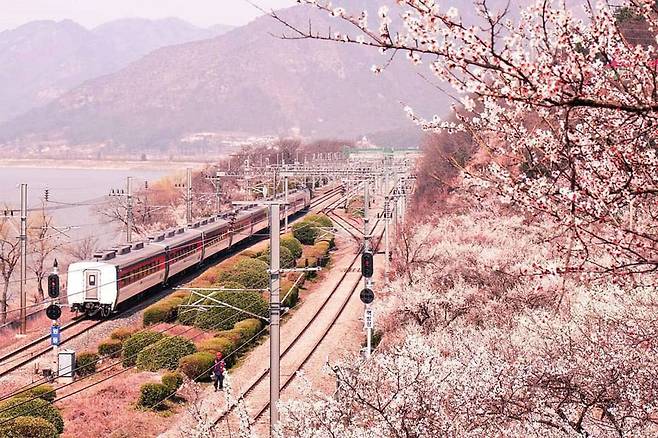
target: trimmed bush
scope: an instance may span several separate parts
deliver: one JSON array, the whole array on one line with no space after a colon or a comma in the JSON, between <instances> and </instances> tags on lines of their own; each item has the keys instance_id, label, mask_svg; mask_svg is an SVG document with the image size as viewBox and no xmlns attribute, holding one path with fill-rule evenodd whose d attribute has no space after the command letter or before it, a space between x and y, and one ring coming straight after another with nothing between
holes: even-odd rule
<instances>
[{"instance_id":1,"label":"trimmed bush","mask_svg":"<svg viewBox=\"0 0 658 438\"><path fill-rule=\"evenodd\" d=\"M28 416L41 418L52 424L58 433L62 433L64 428L64 423L60 412L52 405L49 402L39 398L33 400L15 397L0 403L0 411L2 411L2 416L7 418Z\"/></svg>"},{"instance_id":2,"label":"trimmed bush","mask_svg":"<svg viewBox=\"0 0 658 438\"><path fill-rule=\"evenodd\" d=\"M319 231L317 227L317 223L310 221L303 221L295 224L292 227L294 237L301 243L306 245L310 245L314 243L315 239L318 235Z\"/></svg>"},{"instance_id":3,"label":"trimmed bush","mask_svg":"<svg viewBox=\"0 0 658 438\"><path fill-rule=\"evenodd\" d=\"M26 390L16 394L16 397L24 398L29 399L36 397L38 397L44 400L51 402L56 398L56 391L54 386L49 384L42 384L35 387Z\"/></svg>"},{"instance_id":4,"label":"trimmed bush","mask_svg":"<svg viewBox=\"0 0 658 438\"><path fill-rule=\"evenodd\" d=\"M292 235L284 235L280 241L280 245L287 248L291 253L291 254L295 260L301 257L303 249L301 242Z\"/></svg>"},{"instance_id":5,"label":"trimmed bush","mask_svg":"<svg viewBox=\"0 0 658 438\"><path fill-rule=\"evenodd\" d=\"M256 289L266 288L269 282L269 275L267 271L269 267L267 263L261 260L250 258L242 258L232 266L230 270L223 272L220 276L220 284L230 282L238 283L247 288L258 288Z\"/></svg>"},{"instance_id":6,"label":"trimmed bush","mask_svg":"<svg viewBox=\"0 0 658 438\"><path fill-rule=\"evenodd\" d=\"M185 325L194 325L198 314L200 313L204 313L206 312L201 312L197 309L187 309L179 313L177 321ZM245 288L242 284L235 282L227 281L211 285L214 287L221 287L229 289L243 289ZM206 296L210 296L214 297L218 292L207 291L209 292L201 292ZM196 302L202 298L198 295L194 295L193 299L191 301L192 303ZM203 304L217 304L210 300L206 300Z\"/></svg>"},{"instance_id":7,"label":"trimmed bush","mask_svg":"<svg viewBox=\"0 0 658 438\"><path fill-rule=\"evenodd\" d=\"M290 268L295 266L295 260L292 255L291 251L287 248L281 245L280 249L279 262L281 268ZM259 257L259 261L260 260L264 261L269 264L270 256L269 246L267 251Z\"/></svg>"},{"instance_id":8,"label":"trimmed bush","mask_svg":"<svg viewBox=\"0 0 658 438\"><path fill-rule=\"evenodd\" d=\"M172 389L164 384L160 383L144 383L140 389L140 396L138 400L138 405L142 407L152 409L156 407L162 408L161 402L163 401L172 394Z\"/></svg>"},{"instance_id":9,"label":"trimmed bush","mask_svg":"<svg viewBox=\"0 0 658 438\"><path fill-rule=\"evenodd\" d=\"M209 352L215 354L218 352L221 352L223 356L227 356L234 351L236 345L230 338L216 336L216 337L211 338L204 340L197 344L198 350L203 351Z\"/></svg>"},{"instance_id":10,"label":"trimmed bush","mask_svg":"<svg viewBox=\"0 0 658 438\"><path fill-rule=\"evenodd\" d=\"M317 223L320 227L327 228L332 228L333 226L333 222L328 216L319 214L310 214L305 217L305 221L308 221Z\"/></svg>"},{"instance_id":11,"label":"trimmed bush","mask_svg":"<svg viewBox=\"0 0 658 438\"><path fill-rule=\"evenodd\" d=\"M99 357L98 353L87 351L79 353L76 357L75 372L78 376L84 376L92 374L96 372L97 364Z\"/></svg>"},{"instance_id":12,"label":"trimmed bush","mask_svg":"<svg viewBox=\"0 0 658 438\"><path fill-rule=\"evenodd\" d=\"M281 297L287 297L281 303L286 307L292 308L297 302L299 290L297 286L293 286L294 282L289 280L285 279L281 281Z\"/></svg>"},{"instance_id":13,"label":"trimmed bush","mask_svg":"<svg viewBox=\"0 0 658 438\"><path fill-rule=\"evenodd\" d=\"M143 325L147 326L162 322L166 322L170 320L172 308L162 303L156 303L144 309L143 318Z\"/></svg>"},{"instance_id":14,"label":"trimmed bush","mask_svg":"<svg viewBox=\"0 0 658 438\"><path fill-rule=\"evenodd\" d=\"M121 327L112 331L110 335L110 338L119 340L123 342L124 341L134 334L137 330L137 329L129 327Z\"/></svg>"},{"instance_id":15,"label":"trimmed bush","mask_svg":"<svg viewBox=\"0 0 658 438\"><path fill-rule=\"evenodd\" d=\"M107 339L99 344L98 348L98 352L100 356L105 357L110 357L115 358L120 356L122 348L123 342L118 339Z\"/></svg>"},{"instance_id":16,"label":"trimmed bush","mask_svg":"<svg viewBox=\"0 0 658 438\"><path fill-rule=\"evenodd\" d=\"M183 375L179 372L166 372L162 377L162 383L173 391L177 391L182 385L184 380Z\"/></svg>"},{"instance_id":17,"label":"trimmed bush","mask_svg":"<svg viewBox=\"0 0 658 438\"><path fill-rule=\"evenodd\" d=\"M243 288L254 289L266 289L269 283L269 274L265 271L250 269L245 270L237 270L224 273L221 278L221 282L224 283L232 282L244 285ZM255 260L264 263L260 260L254 259Z\"/></svg>"},{"instance_id":18,"label":"trimmed bush","mask_svg":"<svg viewBox=\"0 0 658 438\"><path fill-rule=\"evenodd\" d=\"M268 264L253 258L243 258L236 262L230 270L232 271L241 270L259 270L267 272L268 268Z\"/></svg>"},{"instance_id":19,"label":"trimmed bush","mask_svg":"<svg viewBox=\"0 0 658 438\"><path fill-rule=\"evenodd\" d=\"M329 256L330 243L326 241L321 241L313 245L313 255L319 259L320 266L325 266L329 259L328 254Z\"/></svg>"},{"instance_id":20,"label":"trimmed bush","mask_svg":"<svg viewBox=\"0 0 658 438\"><path fill-rule=\"evenodd\" d=\"M258 333L262 328L262 323L259 319L251 318L239 322L234 325L233 331L237 331L240 335L241 340L244 341L248 340Z\"/></svg>"},{"instance_id":21,"label":"trimmed bush","mask_svg":"<svg viewBox=\"0 0 658 438\"><path fill-rule=\"evenodd\" d=\"M157 342L165 337L165 335L161 333L149 331L143 331L135 333L131 336L123 343L122 354L123 359L122 363L124 367L129 367L136 364L138 353L150 345Z\"/></svg>"},{"instance_id":22,"label":"trimmed bush","mask_svg":"<svg viewBox=\"0 0 658 438\"><path fill-rule=\"evenodd\" d=\"M137 356L136 364L139 370L155 371L163 369L175 370L178 365L180 359L185 356L196 352L196 348L192 342L181 336L166 337L140 351Z\"/></svg>"},{"instance_id":23,"label":"trimmed bush","mask_svg":"<svg viewBox=\"0 0 658 438\"><path fill-rule=\"evenodd\" d=\"M59 434L55 426L50 422L44 418L32 416L21 416L0 425L0 436L8 438L58 438ZM0 419L0 421L6 421L1 419Z\"/></svg>"},{"instance_id":24,"label":"trimmed bush","mask_svg":"<svg viewBox=\"0 0 658 438\"><path fill-rule=\"evenodd\" d=\"M229 329L231 330L224 330L220 331L215 334L215 337L219 337L227 339L233 343L234 345L238 345L242 339L241 333L238 331L234 329Z\"/></svg>"},{"instance_id":25,"label":"trimmed bush","mask_svg":"<svg viewBox=\"0 0 658 438\"><path fill-rule=\"evenodd\" d=\"M178 307L189 299L189 295L186 293L182 296L174 294L146 308L143 314L143 325L146 326L156 324L162 322L169 322L175 320L178 314Z\"/></svg>"},{"instance_id":26,"label":"trimmed bush","mask_svg":"<svg viewBox=\"0 0 658 438\"><path fill-rule=\"evenodd\" d=\"M236 322L246 319L250 316L245 313L226 307L214 307L205 312L199 312L194 325L205 330L230 330ZM265 317L267 316L269 307L267 301L257 292L220 291L211 295L216 299L241 309L247 309L251 313Z\"/></svg>"},{"instance_id":27,"label":"trimmed bush","mask_svg":"<svg viewBox=\"0 0 658 438\"><path fill-rule=\"evenodd\" d=\"M214 355L208 352L202 351L181 358L179 362L179 370L189 378L193 380L195 379L209 381L212 367L214 363Z\"/></svg>"}]
</instances>

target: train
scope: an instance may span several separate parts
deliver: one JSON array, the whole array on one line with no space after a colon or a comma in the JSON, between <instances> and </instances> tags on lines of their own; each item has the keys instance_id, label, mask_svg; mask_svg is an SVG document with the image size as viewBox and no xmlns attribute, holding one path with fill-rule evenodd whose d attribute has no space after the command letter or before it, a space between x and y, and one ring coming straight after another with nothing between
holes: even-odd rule
<instances>
[{"instance_id":1,"label":"train","mask_svg":"<svg viewBox=\"0 0 658 438\"><path fill-rule=\"evenodd\" d=\"M66 292L68 303L72 311L84 313L88 316L108 317L121 305L134 297L167 285L168 281L184 272L197 268L206 260L269 228L268 208L264 206L245 206L224 214L205 218L185 227L178 227L150 236L146 240L118 246L94 253L93 259L74 263L69 266ZM280 220L284 219L286 214L290 217L310 208L311 194L310 189L301 189L290 193L288 197L288 209L282 209Z\"/></svg>"}]
</instances>

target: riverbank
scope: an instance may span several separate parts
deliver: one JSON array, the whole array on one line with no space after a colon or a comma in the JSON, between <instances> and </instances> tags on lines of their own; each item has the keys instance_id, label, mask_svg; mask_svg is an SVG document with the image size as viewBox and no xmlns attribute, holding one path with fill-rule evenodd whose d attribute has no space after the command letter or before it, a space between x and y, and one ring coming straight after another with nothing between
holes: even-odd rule
<instances>
[{"instance_id":1,"label":"riverbank","mask_svg":"<svg viewBox=\"0 0 658 438\"><path fill-rule=\"evenodd\" d=\"M199 168L216 162L215 160L209 161L182 161L160 160L133 161L119 160L82 160L46 159L6 159L0 159L0 167L29 168L86 169L112 170L116 169L123 170L164 170L168 171L181 170L189 167L194 168Z\"/></svg>"}]
</instances>

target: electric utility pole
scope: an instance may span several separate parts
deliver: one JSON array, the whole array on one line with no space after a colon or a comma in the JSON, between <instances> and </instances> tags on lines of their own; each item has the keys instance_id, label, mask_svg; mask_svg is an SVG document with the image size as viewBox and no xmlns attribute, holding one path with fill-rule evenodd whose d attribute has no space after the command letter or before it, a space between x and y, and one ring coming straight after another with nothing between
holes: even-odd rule
<instances>
[{"instance_id":1,"label":"electric utility pole","mask_svg":"<svg viewBox=\"0 0 658 438\"><path fill-rule=\"evenodd\" d=\"M112 189L109 196L114 197L126 197L126 215L125 219L126 227L126 240L128 244L132 243L132 233L134 217L133 214L133 205L132 182L132 177L128 176L126 183L126 189Z\"/></svg>"},{"instance_id":2,"label":"electric utility pole","mask_svg":"<svg viewBox=\"0 0 658 438\"><path fill-rule=\"evenodd\" d=\"M373 285L372 276L374 271L373 266L374 258L370 247L369 210L369 206L370 198L369 194L370 188L369 179L364 180L364 251L362 257L362 274L364 278L364 290L370 290L372 294ZM365 307L364 318L367 339L366 350L366 358L370 358L372 346L372 310L369 304L373 301L364 300Z\"/></svg>"},{"instance_id":3,"label":"electric utility pole","mask_svg":"<svg viewBox=\"0 0 658 438\"><path fill-rule=\"evenodd\" d=\"M188 224L192 223L192 168L187 168L186 197L186 218Z\"/></svg>"},{"instance_id":4,"label":"electric utility pole","mask_svg":"<svg viewBox=\"0 0 658 438\"><path fill-rule=\"evenodd\" d=\"M217 172L215 176L206 176L206 179L209 180L215 189L216 207L215 206L216 215L219 215L221 208L221 185L220 172Z\"/></svg>"},{"instance_id":5,"label":"electric utility pole","mask_svg":"<svg viewBox=\"0 0 658 438\"><path fill-rule=\"evenodd\" d=\"M385 201L384 205L385 225L385 274L388 275L390 265L389 259L390 255L389 230L389 208L390 210L389 201L389 176L388 169L386 167L384 177L384 191Z\"/></svg>"},{"instance_id":6,"label":"electric utility pole","mask_svg":"<svg viewBox=\"0 0 658 438\"><path fill-rule=\"evenodd\" d=\"M21 207L20 230L21 255L20 270L20 335L25 335L26 333L27 320L26 311L26 287L27 253L27 184L21 184Z\"/></svg>"},{"instance_id":7,"label":"electric utility pole","mask_svg":"<svg viewBox=\"0 0 658 438\"><path fill-rule=\"evenodd\" d=\"M192 169L187 167L186 172L186 184L175 184L175 187L182 189L185 189L185 196L184 196L186 204L186 220L188 225L192 223Z\"/></svg>"},{"instance_id":8,"label":"electric utility pole","mask_svg":"<svg viewBox=\"0 0 658 438\"><path fill-rule=\"evenodd\" d=\"M288 184L289 182L287 174L284 178L284 207L285 225L284 230L286 234L289 230L289 226L288 228L289 223L288 212L288 202L289 188Z\"/></svg>"}]
</instances>

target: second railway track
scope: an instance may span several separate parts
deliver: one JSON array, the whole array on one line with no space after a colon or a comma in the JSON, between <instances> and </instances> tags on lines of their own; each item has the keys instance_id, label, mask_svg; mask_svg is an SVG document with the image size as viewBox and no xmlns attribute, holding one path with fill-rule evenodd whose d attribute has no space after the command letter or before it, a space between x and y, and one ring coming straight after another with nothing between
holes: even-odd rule
<instances>
[{"instance_id":1,"label":"second railway track","mask_svg":"<svg viewBox=\"0 0 658 438\"><path fill-rule=\"evenodd\" d=\"M282 390L288 387L293 380L297 371L301 370L310 359L335 325L337 321L343 313L354 293L357 289L363 277L360 274L356 280L348 286L349 288L345 298L340 302L340 306L338 310L331 318L330 324L324 329L320 337L313 344L312 348L305 353L301 362L283 381ZM281 353L281 359L288 356L294 348L306 334L311 326L316 322L318 318L327 307L329 303L346 280L348 275L353 271L354 266L360 258L360 252L351 259L349 264L342 274L337 283L323 301L319 308L286 348ZM266 378L269 374L269 368L260 373L257 377L236 399L245 398L257 388ZM221 422L226 421L228 416L232 413L236 406L234 403L226 409L213 423L216 427ZM269 407L269 403L264 403L253 415L253 419L254 423L264 415ZM377 241L373 248L378 248L382 239L384 231L382 229L377 237ZM373 233L374 235L381 220L377 220L373 227Z\"/></svg>"}]
</instances>

